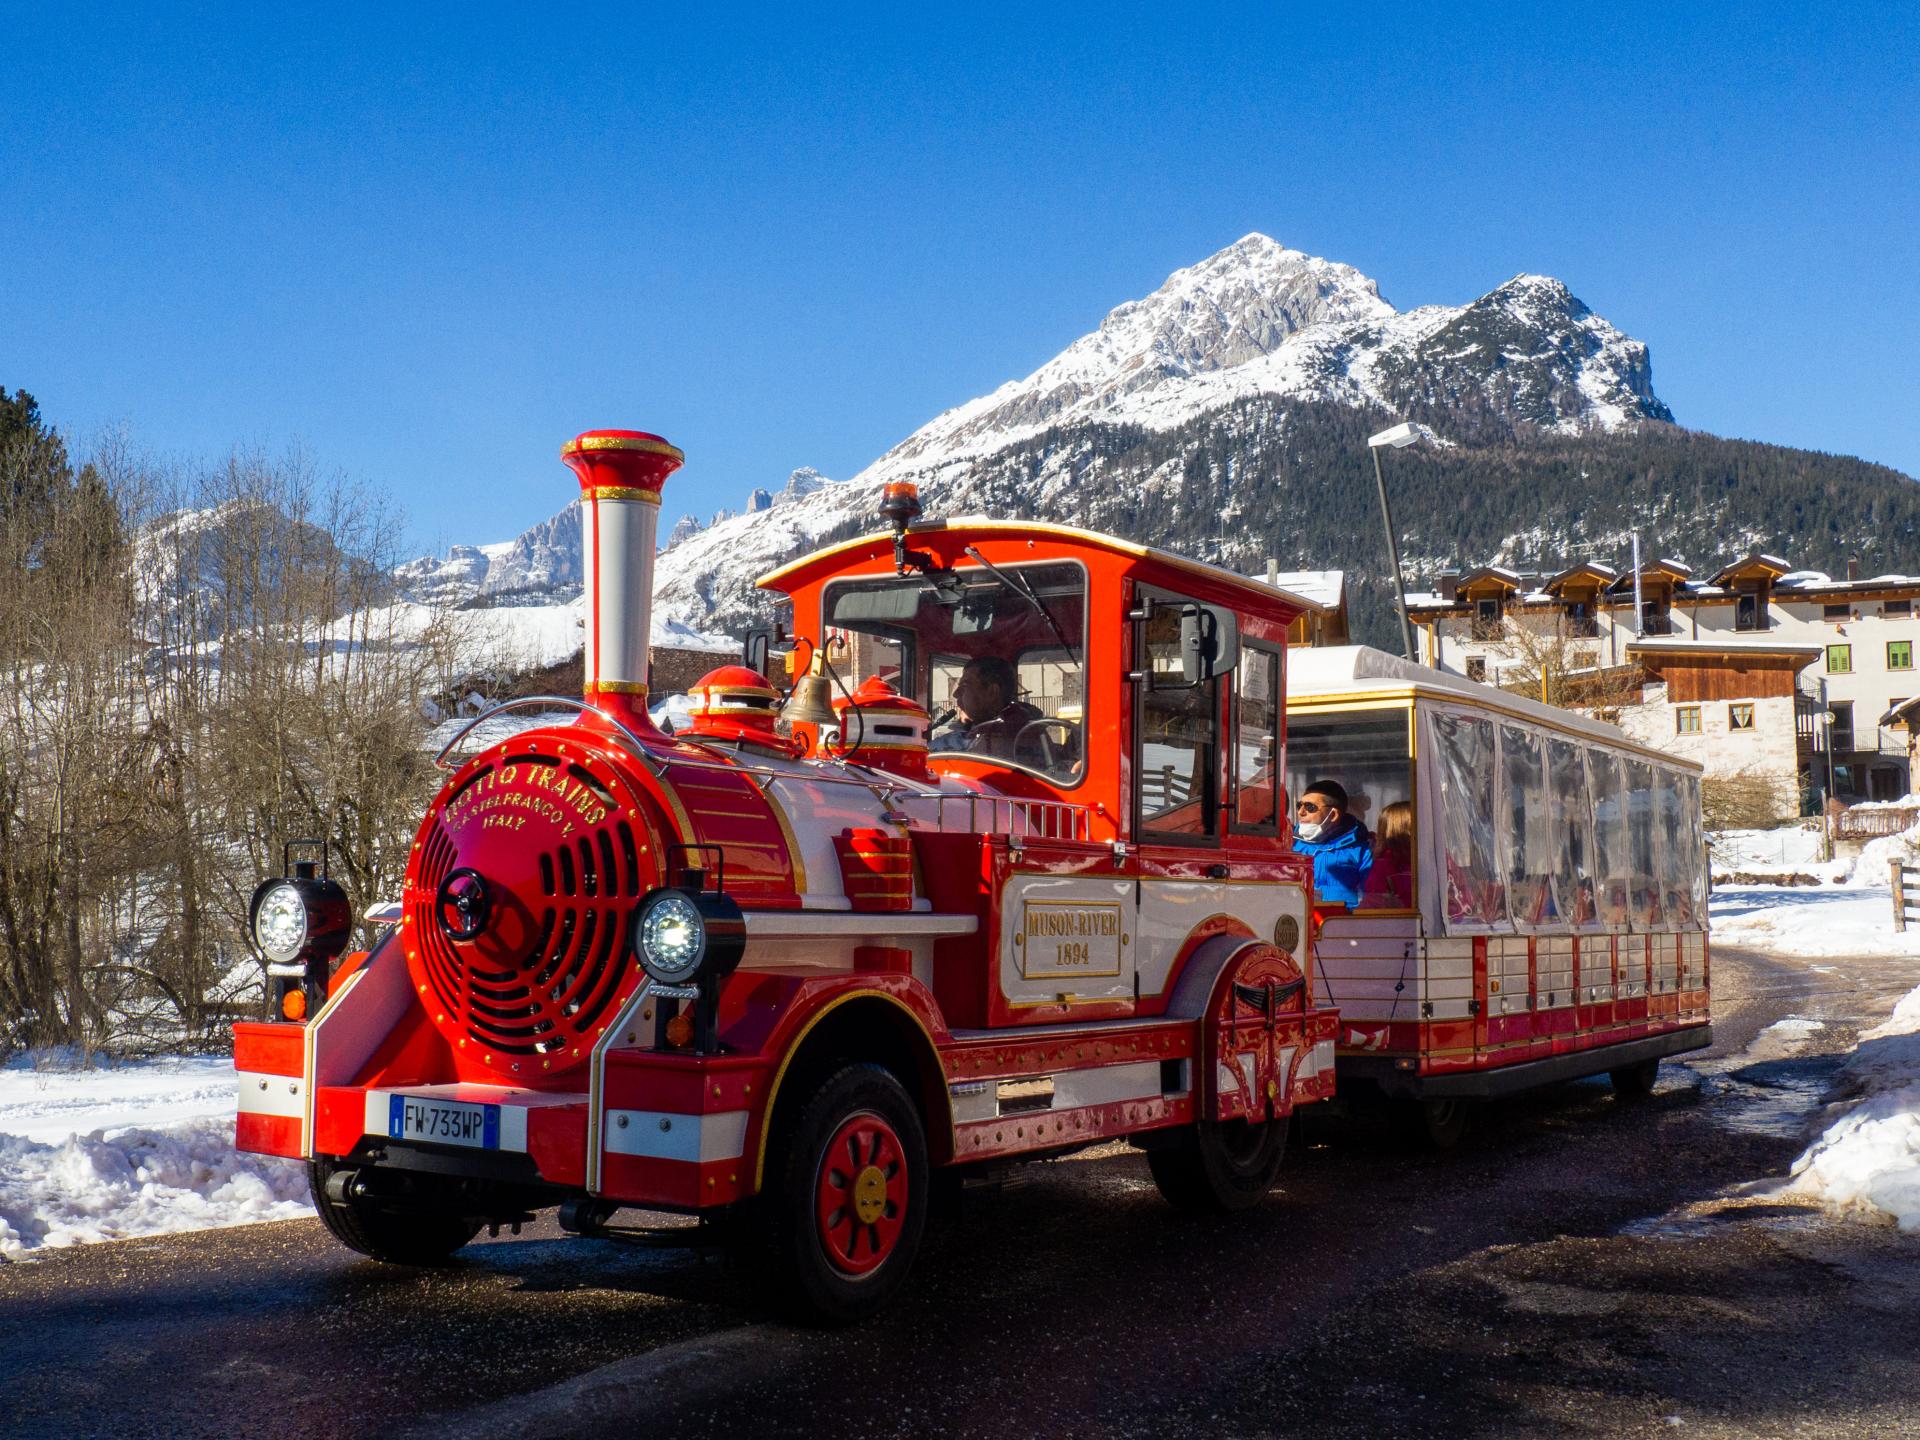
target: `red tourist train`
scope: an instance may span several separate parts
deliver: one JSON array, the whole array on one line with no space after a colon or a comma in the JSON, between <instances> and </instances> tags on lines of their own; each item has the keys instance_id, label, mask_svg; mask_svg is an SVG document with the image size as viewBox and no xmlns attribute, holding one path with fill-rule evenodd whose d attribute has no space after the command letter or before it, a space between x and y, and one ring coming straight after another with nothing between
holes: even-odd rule
<instances>
[{"instance_id":1,"label":"red tourist train","mask_svg":"<svg viewBox=\"0 0 1920 1440\"><path fill-rule=\"evenodd\" d=\"M724 1217L797 1313L831 1321L865 1316L899 1287L919 1245L937 1183L964 1171L1127 1138L1177 1207L1237 1211L1258 1202L1276 1180L1293 1110L1331 1098L1337 1072L1393 1098L1445 1141L1461 1100L1522 1084L1611 1070L1622 1089L1641 1087L1662 1055L1708 1043L1693 774L1604 728L1490 690L1363 652L1310 696L1289 694L1288 631L1310 603L1275 586L1115 538L1036 522L922 520L910 486L886 487L887 530L806 556L760 581L792 602L791 686L768 680L764 647L694 687L692 724L669 736L648 718L646 673L657 507L681 452L649 433L601 430L563 448L581 486L588 608L584 695L566 721L519 730L456 762L413 841L402 896L372 949L337 960L349 928L344 896L308 862L259 888L252 912L279 1021L235 1026L241 1149L308 1160L319 1214L343 1243L384 1261L444 1259L480 1230L556 1206L569 1229L603 1234L621 1207ZM1347 770L1357 810L1403 802L1418 812L1403 893L1355 912L1314 904L1311 864L1290 844L1288 712L1316 769Z\"/></svg>"}]
</instances>

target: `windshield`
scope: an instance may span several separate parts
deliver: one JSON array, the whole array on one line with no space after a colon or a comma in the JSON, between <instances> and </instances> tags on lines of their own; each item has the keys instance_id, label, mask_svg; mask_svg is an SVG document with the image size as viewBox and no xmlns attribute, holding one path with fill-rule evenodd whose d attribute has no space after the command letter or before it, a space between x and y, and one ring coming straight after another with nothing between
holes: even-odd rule
<instances>
[{"instance_id":1,"label":"windshield","mask_svg":"<svg viewBox=\"0 0 1920 1440\"><path fill-rule=\"evenodd\" d=\"M836 662L849 689L876 675L928 706L934 718L931 749L1033 771L1065 786L1077 783L1084 770L1086 577L1077 563L990 565L984 564L926 575L835 583L826 590L824 620L828 637L847 641L847 660Z\"/></svg>"}]
</instances>

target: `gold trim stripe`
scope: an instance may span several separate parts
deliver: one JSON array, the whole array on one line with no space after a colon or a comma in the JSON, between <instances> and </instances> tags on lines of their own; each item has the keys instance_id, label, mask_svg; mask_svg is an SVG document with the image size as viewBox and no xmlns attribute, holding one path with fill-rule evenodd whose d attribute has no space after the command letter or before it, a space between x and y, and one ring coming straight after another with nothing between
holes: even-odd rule
<instances>
[{"instance_id":1,"label":"gold trim stripe","mask_svg":"<svg viewBox=\"0 0 1920 1440\"><path fill-rule=\"evenodd\" d=\"M607 500L640 502L658 506L662 503L659 491L639 486L602 485L583 488L582 495L583 500L600 501Z\"/></svg>"},{"instance_id":2,"label":"gold trim stripe","mask_svg":"<svg viewBox=\"0 0 1920 1440\"><path fill-rule=\"evenodd\" d=\"M578 454L614 451L656 454L684 462L684 454L679 448L661 440L622 436L584 435L566 443L560 453L562 458Z\"/></svg>"},{"instance_id":3,"label":"gold trim stripe","mask_svg":"<svg viewBox=\"0 0 1920 1440\"><path fill-rule=\"evenodd\" d=\"M753 1193L759 1193L762 1187L770 1132L781 1085L795 1056L808 1036L828 1014L851 1001L871 997L886 1001L906 1015L925 1040L941 1073L941 1086L943 1093L948 1085L944 1058L918 1015L904 1001L890 992L874 988L863 988L844 992L830 999L814 1012L788 1044L772 1079L764 1105L754 1171Z\"/></svg>"},{"instance_id":4,"label":"gold trim stripe","mask_svg":"<svg viewBox=\"0 0 1920 1440\"><path fill-rule=\"evenodd\" d=\"M592 689L618 695L644 697L649 693L648 684L640 682L628 682L597 679L588 682Z\"/></svg>"}]
</instances>

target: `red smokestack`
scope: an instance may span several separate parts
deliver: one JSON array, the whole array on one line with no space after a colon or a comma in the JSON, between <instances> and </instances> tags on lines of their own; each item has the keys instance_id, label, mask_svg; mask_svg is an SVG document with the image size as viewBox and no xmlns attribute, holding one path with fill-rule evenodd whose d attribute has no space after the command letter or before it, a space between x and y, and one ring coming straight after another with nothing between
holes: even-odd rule
<instances>
[{"instance_id":1,"label":"red smokestack","mask_svg":"<svg viewBox=\"0 0 1920 1440\"><path fill-rule=\"evenodd\" d=\"M585 432L564 446L560 456L580 480L587 617L584 662L584 699L618 717L632 728L651 730L647 701L651 602L660 493L667 477L683 463L683 453L657 435L627 429Z\"/></svg>"}]
</instances>

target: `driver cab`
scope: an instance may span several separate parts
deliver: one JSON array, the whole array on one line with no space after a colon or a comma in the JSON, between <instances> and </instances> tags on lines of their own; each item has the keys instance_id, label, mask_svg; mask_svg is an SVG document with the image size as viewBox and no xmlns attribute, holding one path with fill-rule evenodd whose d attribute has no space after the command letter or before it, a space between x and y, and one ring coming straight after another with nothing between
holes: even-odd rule
<instances>
[{"instance_id":1,"label":"driver cab","mask_svg":"<svg viewBox=\"0 0 1920 1440\"><path fill-rule=\"evenodd\" d=\"M975 940L943 941L933 980L942 1008L957 1027L1164 1014L1184 957L1213 933L1270 937L1292 950L1305 922L1307 861L1291 854L1284 796L1283 670L1288 627L1310 603L1255 579L1104 535L1058 525L973 519L914 523L815 552L759 582L792 597L796 645L838 694L881 679L931 714L929 769L945 788L995 797L990 805L946 812L973 816L970 833L914 824L918 872L935 909L980 912L990 960L983 970ZM1048 825L1011 818L1036 801Z\"/></svg>"}]
</instances>

